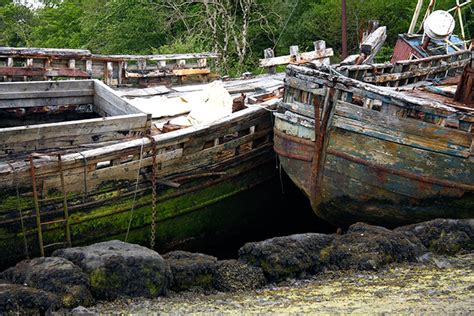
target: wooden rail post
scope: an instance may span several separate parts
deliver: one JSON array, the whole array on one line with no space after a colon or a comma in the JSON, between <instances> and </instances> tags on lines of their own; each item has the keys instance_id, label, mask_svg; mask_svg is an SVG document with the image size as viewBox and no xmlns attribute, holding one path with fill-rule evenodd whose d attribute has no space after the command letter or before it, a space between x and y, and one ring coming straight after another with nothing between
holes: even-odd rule
<instances>
[{"instance_id":1,"label":"wooden rail post","mask_svg":"<svg viewBox=\"0 0 474 316\"><path fill-rule=\"evenodd\" d=\"M271 48L268 48L264 50L264 58L266 59L275 57L274 52L275 51ZM276 70L274 66L272 66L267 68L267 73L270 74L274 74Z\"/></svg>"},{"instance_id":2,"label":"wooden rail post","mask_svg":"<svg viewBox=\"0 0 474 316\"><path fill-rule=\"evenodd\" d=\"M294 46L290 46L290 56L291 62L295 62L297 63L301 60L301 56L299 54L299 47L296 45L292 45Z\"/></svg>"}]
</instances>

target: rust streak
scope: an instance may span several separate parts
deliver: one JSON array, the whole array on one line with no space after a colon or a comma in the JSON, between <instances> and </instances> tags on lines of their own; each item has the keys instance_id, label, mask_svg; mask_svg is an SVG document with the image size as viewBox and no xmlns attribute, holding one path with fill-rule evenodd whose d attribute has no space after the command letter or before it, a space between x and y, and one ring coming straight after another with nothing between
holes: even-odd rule
<instances>
[{"instance_id":1,"label":"rust streak","mask_svg":"<svg viewBox=\"0 0 474 316\"><path fill-rule=\"evenodd\" d=\"M315 137L313 157L311 165L311 199L314 200L317 195L317 184L318 186L317 180L319 172L321 152L322 149L324 133L322 129L325 130L325 126L321 127L320 114L319 101L317 96L313 95L314 116L315 122L315 127L314 131L315 133Z\"/></svg>"},{"instance_id":2,"label":"rust streak","mask_svg":"<svg viewBox=\"0 0 474 316\"><path fill-rule=\"evenodd\" d=\"M274 149L277 154L283 157L298 160L310 162L312 161L312 158L301 155L300 155L285 151L284 149L281 149L276 146L274 146Z\"/></svg>"},{"instance_id":3,"label":"rust streak","mask_svg":"<svg viewBox=\"0 0 474 316\"><path fill-rule=\"evenodd\" d=\"M363 165L376 170L400 176L414 180L426 183L447 187L469 191L474 191L474 185L470 184L462 183L458 183L453 181L433 178L420 175L417 175L407 171L388 168L367 160L334 150L335 149L328 149L327 153L337 157Z\"/></svg>"},{"instance_id":4,"label":"rust streak","mask_svg":"<svg viewBox=\"0 0 474 316\"><path fill-rule=\"evenodd\" d=\"M298 143L304 145L309 146L312 148L314 146L314 142L310 140L305 139L287 134L275 128L274 127L274 132L275 136L277 136L295 143Z\"/></svg>"}]
</instances>

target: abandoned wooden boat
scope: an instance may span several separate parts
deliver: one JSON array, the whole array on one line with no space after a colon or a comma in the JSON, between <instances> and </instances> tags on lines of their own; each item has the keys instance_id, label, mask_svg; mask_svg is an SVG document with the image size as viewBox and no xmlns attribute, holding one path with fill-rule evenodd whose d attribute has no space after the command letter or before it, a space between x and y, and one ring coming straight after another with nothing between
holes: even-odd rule
<instances>
[{"instance_id":1,"label":"abandoned wooden boat","mask_svg":"<svg viewBox=\"0 0 474 316\"><path fill-rule=\"evenodd\" d=\"M226 221L236 221L236 216L225 213L209 218L198 211L273 178L276 174L272 146L272 116L268 108L279 97L278 92L283 87L282 74L228 82L223 84L232 95L248 94L245 108L210 123L196 125L164 133L162 122L143 112L118 93L98 80L76 80L0 83L0 254L0 266L11 264L25 257L47 253L59 247L91 243L103 239L117 238L133 242L165 244L187 239L197 234L202 226L216 227ZM145 100L152 89L183 98L180 91L202 89L193 85L180 88L150 88L142 90ZM119 93L136 96L137 90L128 90Z\"/></svg>"},{"instance_id":2,"label":"abandoned wooden boat","mask_svg":"<svg viewBox=\"0 0 474 316\"><path fill-rule=\"evenodd\" d=\"M400 61L393 64L358 65L335 67L322 67L289 65L286 71L284 98L275 114L274 147L284 170L309 199L316 214L331 223L343 226L359 221L391 226L441 217L474 217L474 108L449 97L455 90L433 84L449 75L453 76L464 68L472 59L470 51L462 51L449 55L435 56L409 61Z\"/></svg>"}]
</instances>

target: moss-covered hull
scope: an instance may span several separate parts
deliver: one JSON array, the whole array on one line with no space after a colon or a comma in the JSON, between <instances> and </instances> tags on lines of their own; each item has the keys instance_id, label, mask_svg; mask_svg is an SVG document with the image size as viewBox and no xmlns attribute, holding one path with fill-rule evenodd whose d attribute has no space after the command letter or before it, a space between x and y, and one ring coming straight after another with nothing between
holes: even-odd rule
<instances>
[{"instance_id":1,"label":"moss-covered hull","mask_svg":"<svg viewBox=\"0 0 474 316\"><path fill-rule=\"evenodd\" d=\"M236 208L234 198L231 206L227 205L226 200L269 180L276 176L272 159L254 163L247 163L248 169L231 177L220 179L211 179L196 185L195 181L179 188L158 189L157 203L156 242L158 248L170 248L204 233L217 229L224 230L241 219L239 209L244 210L243 204ZM70 223L71 237L73 246L88 244L102 240L115 239L124 240L129 227L128 241L149 245L150 239L151 209L151 190L146 190L133 201L133 195L99 205L70 211ZM3 226L0 237L0 253L5 254L0 257L0 266L4 267L26 257L24 240L21 228L17 225ZM28 250L29 256L35 256L39 254L38 241L33 219L28 217L25 221ZM43 231L43 240L45 244L57 243L64 240L63 226L59 224L52 228ZM3 196L4 208L12 201L11 196ZM47 253L57 248L52 247ZM228 169L229 174L234 170ZM29 201L22 201L27 205ZM228 209L234 211L229 214ZM266 156L271 159L271 154ZM238 169L242 168L241 164Z\"/></svg>"}]
</instances>

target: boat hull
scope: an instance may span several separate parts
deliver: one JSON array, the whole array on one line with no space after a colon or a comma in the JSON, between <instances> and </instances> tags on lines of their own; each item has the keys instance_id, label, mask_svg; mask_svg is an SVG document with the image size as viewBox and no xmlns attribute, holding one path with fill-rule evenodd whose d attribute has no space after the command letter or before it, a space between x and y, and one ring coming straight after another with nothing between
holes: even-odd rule
<instances>
[{"instance_id":1,"label":"boat hull","mask_svg":"<svg viewBox=\"0 0 474 316\"><path fill-rule=\"evenodd\" d=\"M156 245L157 249L173 249L190 240L207 233L228 230L248 219L247 208L235 207L235 200L230 207L228 203L236 196L270 180L276 178L273 155L270 152L256 159L227 168L228 177L213 177L209 179L190 182L178 188L159 189L157 196ZM72 245L79 246L112 239L125 240L129 228L127 241L150 246L151 208L151 189L137 196L134 203L133 195L107 202L94 204L90 207L70 208L70 225ZM0 256L0 267L6 267L26 258L25 245L20 224L13 221L10 225L3 225L0 238L0 253L9 255ZM39 256L39 250L34 220L28 217L24 223L26 227L26 240L29 257ZM59 225L43 231L43 240L46 245L62 241L64 237L63 227ZM12 194L4 195L2 199L3 207L12 202ZM50 254L54 248L45 251ZM132 212L132 203L135 205Z\"/></svg>"},{"instance_id":2,"label":"boat hull","mask_svg":"<svg viewBox=\"0 0 474 316\"><path fill-rule=\"evenodd\" d=\"M301 76L290 68L287 72L287 85L284 100L280 106L280 113L275 114L274 146L284 170L309 199L316 214L328 222L340 226L347 226L359 220L385 226L395 226L442 217L449 218L474 218L474 178L473 139L471 131L472 117L460 119L457 123L458 129L443 126L445 117L457 113L424 113L431 121L410 117L411 111L419 100L409 99L416 104L404 104L400 95L395 93L388 97L386 90L379 90L375 87L369 92L354 80L348 79L341 85L336 86L324 77L311 77L306 74ZM367 107L367 99L380 101L375 108L374 101Z\"/></svg>"}]
</instances>

